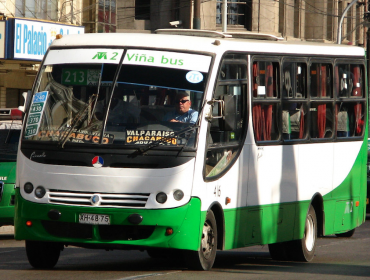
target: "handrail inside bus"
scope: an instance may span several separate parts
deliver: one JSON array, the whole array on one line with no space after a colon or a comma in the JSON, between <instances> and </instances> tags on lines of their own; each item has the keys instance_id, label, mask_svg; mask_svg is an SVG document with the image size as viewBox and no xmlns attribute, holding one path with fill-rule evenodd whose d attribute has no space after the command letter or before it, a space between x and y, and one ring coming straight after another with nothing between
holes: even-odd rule
<instances>
[{"instance_id":1,"label":"handrail inside bus","mask_svg":"<svg viewBox=\"0 0 370 280\"><path fill-rule=\"evenodd\" d=\"M223 32L208 30L183 29L171 28L169 29L159 29L155 30L155 33L160 34L177 35L196 36L200 37L223 38L232 38L251 39L268 40L277 41L281 41L285 38L269 34L258 33L246 32Z\"/></svg>"}]
</instances>

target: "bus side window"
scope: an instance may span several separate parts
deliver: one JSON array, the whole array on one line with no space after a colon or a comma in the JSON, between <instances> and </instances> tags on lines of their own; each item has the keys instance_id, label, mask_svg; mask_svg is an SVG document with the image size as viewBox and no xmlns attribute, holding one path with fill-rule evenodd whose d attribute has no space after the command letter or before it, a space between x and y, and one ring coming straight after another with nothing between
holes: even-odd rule
<instances>
[{"instance_id":1,"label":"bus side window","mask_svg":"<svg viewBox=\"0 0 370 280\"><path fill-rule=\"evenodd\" d=\"M213 99L218 101L214 103L212 110L212 116L221 116L221 106L225 106L229 108L228 113L233 116L231 119L232 121L228 123L222 118L214 118L210 121L208 137L208 146L206 154L205 171L205 177L210 178L215 177L224 172L232 163L241 148L241 143L244 134L245 118L247 106L246 100L247 80L247 58L242 55L229 55L223 60L216 88L214 92Z\"/></svg>"},{"instance_id":2,"label":"bus side window","mask_svg":"<svg viewBox=\"0 0 370 280\"><path fill-rule=\"evenodd\" d=\"M263 61L255 61L253 64L253 81L252 85L253 93L252 115L254 132L256 141L269 141L278 140L280 137L278 122L278 108L279 96L278 92L279 86L279 65L277 62Z\"/></svg>"},{"instance_id":3,"label":"bus side window","mask_svg":"<svg viewBox=\"0 0 370 280\"><path fill-rule=\"evenodd\" d=\"M307 133L306 134L307 122L307 96L306 92L307 86L306 79L307 81L307 65L303 62L292 62L288 61L283 63L283 73L282 77L283 83L282 116L282 134L284 140L293 140L306 139Z\"/></svg>"},{"instance_id":4,"label":"bus side window","mask_svg":"<svg viewBox=\"0 0 370 280\"><path fill-rule=\"evenodd\" d=\"M334 118L332 86L332 67L331 63L312 63L310 67L310 79L311 83L310 88L311 98L311 102L310 115L311 113L310 133L311 139L316 139L331 138L334 134Z\"/></svg>"},{"instance_id":5,"label":"bus side window","mask_svg":"<svg viewBox=\"0 0 370 280\"><path fill-rule=\"evenodd\" d=\"M365 108L364 87L363 83L364 79L364 69L363 65L351 64L340 64L335 66L335 85L334 87L337 98L341 97L341 100L336 102L335 107L335 118L336 134L338 138L344 138L349 137L362 136L364 131L365 113Z\"/></svg>"}]
</instances>

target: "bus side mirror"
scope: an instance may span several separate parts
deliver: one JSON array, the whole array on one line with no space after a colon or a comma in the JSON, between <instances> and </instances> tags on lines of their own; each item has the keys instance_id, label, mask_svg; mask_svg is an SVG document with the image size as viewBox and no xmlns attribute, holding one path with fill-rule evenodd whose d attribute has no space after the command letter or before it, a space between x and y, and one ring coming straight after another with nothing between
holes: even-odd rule
<instances>
[{"instance_id":1,"label":"bus side mirror","mask_svg":"<svg viewBox=\"0 0 370 280\"><path fill-rule=\"evenodd\" d=\"M206 116L207 121L211 122L215 119L218 119L219 123L219 128L224 131L232 131L236 129L236 100L237 96L225 95L218 100L213 99L207 103L211 105L211 107L209 112ZM216 115L212 114L216 112ZM219 106L215 108L215 106Z\"/></svg>"},{"instance_id":2,"label":"bus side mirror","mask_svg":"<svg viewBox=\"0 0 370 280\"><path fill-rule=\"evenodd\" d=\"M220 128L225 131L232 131L236 129L236 100L237 96L233 95L232 96L228 95L223 96L224 102L224 114L223 118L219 120L220 122Z\"/></svg>"},{"instance_id":3,"label":"bus side mirror","mask_svg":"<svg viewBox=\"0 0 370 280\"><path fill-rule=\"evenodd\" d=\"M31 90L26 91L28 92L23 92L22 95L24 99L24 104L23 106L19 106L18 109L23 112L26 112L28 108L28 107L30 104L31 98L31 94L32 94Z\"/></svg>"}]
</instances>

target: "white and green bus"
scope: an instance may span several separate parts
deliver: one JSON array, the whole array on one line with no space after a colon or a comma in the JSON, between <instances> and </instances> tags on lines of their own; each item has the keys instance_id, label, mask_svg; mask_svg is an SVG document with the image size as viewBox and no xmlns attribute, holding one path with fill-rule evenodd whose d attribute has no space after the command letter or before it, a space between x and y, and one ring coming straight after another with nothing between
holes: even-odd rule
<instances>
[{"instance_id":1,"label":"white and green bus","mask_svg":"<svg viewBox=\"0 0 370 280\"><path fill-rule=\"evenodd\" d=\"M189 268L209 271L213 265L217 251L263 244L268 244L272 258L278 260L311 261L314 256L317 237L326 235L349 236L365 221L367 158L367 92L364 48L352 46L286 41L274 36L185 30L158 30L156 34L90 34L65 36L54 41L45 56L34 84L26 115L17 162L15 239L25 241L29 263L36 268L50 268L55 266L64 247L69 246L98 249L146 250L151 257L168 256L183 258ZM170 121L168 115L189 113L178 111L179 103L190 105L194 117Z\"/></svg>"},{"instance_id":2,"label":"white and green bus","mask_svg":"<svg viewBox=\"0 0 370 280\"><path fill-rule=\"evenodd\" d=\"M1 108L0 111L0 226L14 225L14 215L15 193L16 171L16 161L19 143L19 139L22 128L23 112L15 108Z\"/></svg>"}]
</instances>

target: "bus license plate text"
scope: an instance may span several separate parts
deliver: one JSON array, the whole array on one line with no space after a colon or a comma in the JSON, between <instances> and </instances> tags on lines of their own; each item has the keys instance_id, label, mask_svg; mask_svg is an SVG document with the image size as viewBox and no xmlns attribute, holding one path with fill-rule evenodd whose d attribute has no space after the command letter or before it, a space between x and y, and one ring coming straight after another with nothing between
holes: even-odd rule
<instances>
[{"instance_id":1,"label":"bus license plate text","mask_svg":"<svg viewBox=\"0 0 370 280\"><path fill-rule=\"evenodd\" d=\"M86 224L105 225L109 225L110 223L110 219L109 215L93 214L89 214L81 213L83 214L79 214L79 223Z\"/></svg>"}]
</instances>

